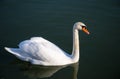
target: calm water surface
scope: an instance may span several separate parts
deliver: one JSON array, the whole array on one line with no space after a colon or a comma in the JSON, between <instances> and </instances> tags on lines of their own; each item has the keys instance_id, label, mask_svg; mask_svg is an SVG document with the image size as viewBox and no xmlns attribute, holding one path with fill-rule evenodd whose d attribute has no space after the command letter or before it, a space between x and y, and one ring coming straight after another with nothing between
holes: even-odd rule
<instances>
[{"instance_id":1,"label":"calm water surface","mask_svg":"<svg viewBox=\"0 0 120 79\"><path fill-rule=\"evenodd\" d=\"M118 0L0 0L0 79L120 79L120 49L119 44L120 38L119 34L120 30L120 1ZM88 28L91 33L90 35L87 35L82 32L80 32L80 61L78 65L74 64L71 66L55 67L51 67L35 66L25 62L23 62L19 60L14 56L10 54L6 51L4 49L5 46L12 47L17 47L18 43L22 41L30 38L36 36L41 36L49 40L57 45L62 49L70 54L71 54L72 48L72 28L73 24L78 21L81 21L85 23L88 27Z\"/></svg>"}]
</instances>

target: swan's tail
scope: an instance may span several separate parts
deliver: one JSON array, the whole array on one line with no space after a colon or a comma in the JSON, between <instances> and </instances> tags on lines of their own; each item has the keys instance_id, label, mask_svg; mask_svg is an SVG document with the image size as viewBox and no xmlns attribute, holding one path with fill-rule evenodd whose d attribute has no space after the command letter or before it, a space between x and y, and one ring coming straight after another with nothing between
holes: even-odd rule
<instances>
[{"instance_id":1,"label":"swan's tail","mask_svg":"<svg viewBox=\"0 0 120 79\"><path fill-rule=\"evenodd\" d=\"M11 48L5 47L5 51L6 50L10 53L14 55L18 58L24 61L29 61L30 59L30 58L27 54L23 52L18 48Z\"/></svg>"}]
</instances>

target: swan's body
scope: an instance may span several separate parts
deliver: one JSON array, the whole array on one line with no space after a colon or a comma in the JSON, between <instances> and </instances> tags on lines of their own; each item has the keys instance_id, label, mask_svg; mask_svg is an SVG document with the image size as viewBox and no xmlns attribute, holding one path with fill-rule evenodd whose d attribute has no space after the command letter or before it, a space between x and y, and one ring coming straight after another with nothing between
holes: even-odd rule
<instances>
[{"instance_id":1,"label":"swan's body","mask_svg":"<svg viewBox=\"0 0 120 79\"><path fill-rule=\"evenodd\" d=\"M20 59L24 61L27 61L33 63L31 64L42 65L50 66L65 65L75 63L79 61L79 39L78 30L82 30L86 32L88 35L89 33L86 28L85 26L86 25L80 22L78 22L74 24L73 31L73 50L71 55L68 54L62 50L57 46L49 41L41 37L33 37L29 40L26 40L22 42L19 44L19 48L9 48L5 47L5 49L9 52L13 54Z\"/></svg>"}]
</instances>

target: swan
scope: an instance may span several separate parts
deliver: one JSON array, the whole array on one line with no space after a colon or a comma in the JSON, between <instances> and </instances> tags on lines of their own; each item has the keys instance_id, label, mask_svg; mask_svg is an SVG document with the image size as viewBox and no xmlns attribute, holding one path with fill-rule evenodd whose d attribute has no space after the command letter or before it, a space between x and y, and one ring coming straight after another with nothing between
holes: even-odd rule
<instances>
[{"instance_id":1,"label":"swan","mask_svg":"<svg viewBox=\"0 0 120 79\"><path fill-rule=\"evenodd\" d=\"M19 45L18 44L19 48L13 48L5 47L5 50L16 56L18 59L29 62L32 64L36 65L51 66L58 66L70 64L77 63L79 60L79 36L78 32L79 34L78 30L81 30L88 34L90 34L88 30L87 29L85 24L81 22L76 22L73 27L73 48L72 53L71 55L67 53L51 42L41 37L33 37L28 40L22 41Z\"/></svg>"}]
</instances>

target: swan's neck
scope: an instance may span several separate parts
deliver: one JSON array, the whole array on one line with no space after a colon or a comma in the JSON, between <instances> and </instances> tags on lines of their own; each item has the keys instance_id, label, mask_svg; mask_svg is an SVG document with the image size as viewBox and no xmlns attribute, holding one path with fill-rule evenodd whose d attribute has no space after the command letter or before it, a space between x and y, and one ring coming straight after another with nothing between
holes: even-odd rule
<instances>
[{"instance_id":1,"label":"swan's neck","mask_svg":"<svg viewBox=\"0 0 120 79\"><path fill-rule=\"evenodd\" d=\"M74 28L73 29L73 44L72 57L73 62L78 62L79 58L79 38L78 29Z\"/></svg>"}]
</instances>

